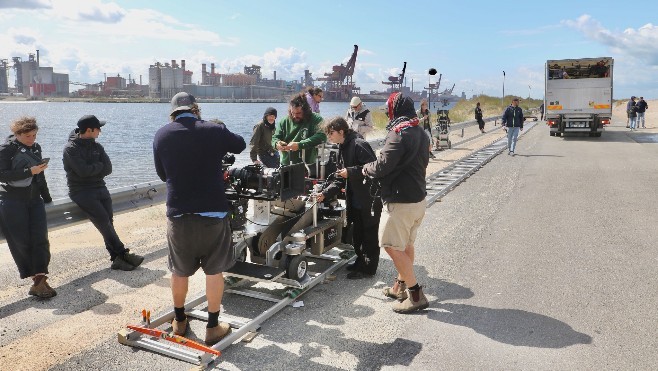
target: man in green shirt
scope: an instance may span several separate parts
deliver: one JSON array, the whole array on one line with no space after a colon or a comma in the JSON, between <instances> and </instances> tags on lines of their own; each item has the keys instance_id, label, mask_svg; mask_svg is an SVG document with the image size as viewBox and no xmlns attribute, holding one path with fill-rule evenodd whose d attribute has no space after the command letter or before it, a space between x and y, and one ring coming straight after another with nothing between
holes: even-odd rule
<instances>
[{"instance_id":1,"label":"man in green shirt","mask_svg":"<svg viewBox=\"0 0 658 371\"><path fill-rule=\"evenodd\" d=\"M281 165L286 165L304 162L309 165L315 163L317 155L317 150L316 146L326 141L326 136L319 127L323 120L320 115L312 112L303 92L292 97L289 104L288 116L282 119L278 124L272 137L272 146L281 152L280 161ZM304 158L302 158L302 151L304 151ZM310 169L315 169L311 165Z\"/></svg>"}]
</instances>

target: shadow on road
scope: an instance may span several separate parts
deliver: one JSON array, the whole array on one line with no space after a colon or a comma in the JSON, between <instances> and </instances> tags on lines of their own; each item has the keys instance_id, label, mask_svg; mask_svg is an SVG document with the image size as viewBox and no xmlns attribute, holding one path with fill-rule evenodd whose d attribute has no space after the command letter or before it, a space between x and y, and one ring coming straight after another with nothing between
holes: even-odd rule
<instances>
[{"instance_id":1,"label":"shadow on road","mask_svg":"<svg viewBox=\"0 0 658 371\"><path fill-rule=\"evenodd\" d=\"M428 313L428 318L446 323L470 328L480 334L484 335L493 340L510 345L543 348L562 348L577 344L589 344L593 341L590 336L573 330L570 326L563 322L553 318L539 314L515 309L500 309L479 307L465 304L439 303L429 307L437 309Z\"/></svg>"},{"instance_id":2,"label":"shadow on road","mask_svg":"<svg viewBox=\"0 0 658 371\"><path fill-rule=\"evenodd\" d=\"M78 278L64 285L55 287L58 295L50 299L39 299L35 297L27 297L18 301L10 303L0 308L0 319L16 314L29 308L54 309L53 315L69 315L81 313L92 308L96 314L112 314L117 313L121 310L117 305L104 303L109 299L107 295L93 288L93 284L108 279L114 280L126 286L134 288L140 288L153 283L166 275L169 271L159 270L153 270L141 267L133 271L127 272L104 269ZM161 258L167 254L167 249L161 249L145 255L145 262Z\"/></svg>"}]
</instances>

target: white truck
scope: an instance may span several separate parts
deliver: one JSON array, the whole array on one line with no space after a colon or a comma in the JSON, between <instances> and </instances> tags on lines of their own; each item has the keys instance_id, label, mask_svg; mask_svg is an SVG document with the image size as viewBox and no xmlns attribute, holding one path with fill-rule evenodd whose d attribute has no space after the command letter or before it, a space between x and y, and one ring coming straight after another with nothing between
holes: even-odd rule
<instances>
[{"instance_id":1,"label":"white truck","mask_svg":"<svg viewBox=\"0 0 658 371\"><path fill-rule=\"evenodd\" d=\"M613 60L610 56L599 58L589 58L554 60L547 60L545 71L545 91L544 104L546 124L550 127L550 135L560 137L563 133L576 132L589 133L589 136L600 137L606 125L609 125L612 116L613 70Z\"/></svg>"}]
</instances>

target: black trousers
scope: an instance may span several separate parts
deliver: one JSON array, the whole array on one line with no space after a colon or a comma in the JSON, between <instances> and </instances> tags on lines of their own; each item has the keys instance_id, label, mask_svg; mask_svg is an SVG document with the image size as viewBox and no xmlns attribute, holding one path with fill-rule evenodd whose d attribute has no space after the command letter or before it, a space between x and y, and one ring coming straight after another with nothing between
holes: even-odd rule
<instances>
[{"instance_id":1,"label":"black trousers","mask_svg":"<svg viewBox=\"0 0 658 371\"><path fill-rule=\"evenodd\" d=\"M477 121L478 123L479 129L482 130L484 129L485 123L482 119L481 119Z\"/></svg>"},{"instance_id":2,"label":"black trousers","mask_svg":"<svg viewBox=\"0 0 658 371\"><path fill-rule=\"evenodd\" d=\"M377 269L379 260L380 250L378 235L379 222L381 214L381 203L379 207L375 207L373 215L371 215L371 208L366 208L360 209L349 207L347 211L348 216L348 220L351 224L352 232L352 241L357 257L356 263L359 267L359 270L365 273L374 275Z\"/></svg>"},{"instance_id":3,"label":"black trousers","mask_svg":"<svg viewBox=\"0 0 658 371\"><path fill-rule=\"evenodd\" d=\"M113 212L111 196L106 187L77 191L69 195L72 200L85 212L93 224L102 235L106 247L112 260L118 255L123 255L127 250L114 229L113 222Z\"/></svg>"},{"instance_id":4,"label":"black trousers","mask_svg":"<svg viewBox=\"0 0 658 371\"><path fill-rule=\"evenodd\" d=\"M50 258L46 213L43 200L39 197L31 200L0 199L0 224L7 241L10 252L18 269L21 278L27 278L39 273L48 273L48 269Z\"/></svg>"}]
</instances>

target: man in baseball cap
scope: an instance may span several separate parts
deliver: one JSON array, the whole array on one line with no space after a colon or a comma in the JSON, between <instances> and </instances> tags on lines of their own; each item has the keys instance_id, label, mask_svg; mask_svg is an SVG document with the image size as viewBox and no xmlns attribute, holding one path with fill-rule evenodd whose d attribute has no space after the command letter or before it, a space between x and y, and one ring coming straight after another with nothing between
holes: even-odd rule
<instances>
[{"instance_id":1,"label":"man in baseball cap","mask_svg":"<svg viewBox=\"0 0 658 371\"><path fill-rule=\"evenodd\" d=\"M180 111L187 111L191 110L196 107L196 101L194 96L185 92L180 92L172 97L171 104L172 109L171 112L172 113Z\"/></svg>"}]
</instances>

